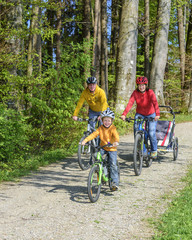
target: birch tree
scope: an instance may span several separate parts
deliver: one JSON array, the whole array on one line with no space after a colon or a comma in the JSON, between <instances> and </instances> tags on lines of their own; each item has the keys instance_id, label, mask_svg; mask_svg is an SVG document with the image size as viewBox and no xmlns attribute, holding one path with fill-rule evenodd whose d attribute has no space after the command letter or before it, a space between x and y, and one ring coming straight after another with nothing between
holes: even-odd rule
<instances>
[{"instance_id":1,"label":"birch tree","mask_svg":"<svg viewBox=\"0 0 192 240\"><path fill-rule=\"evenodd\" d=\"M132 93L135 88L136 70L136 59L137 51L138 19L138 0L134 1L130 0L123 2L121 18L119 38L118 45L117 55L116 78L116 86L117 90L116 99L116 112L122 112L128 100Z\"/></svg>"},{"instance_id":2,"label":"birch tree","mask_svg":"<svg viewBox=\"0 0 192 240\"><path fill-rule=\"evenodd\" d=\"M167 58L168 48L168 36L169 30L170 16L171 4L171 0L159 0L158 7L157 22L157 26L155 38L153 57L150 76L150 86L154 91L156 95L159 102L159 103L164 104L163 87L164 76Z\"/></svg>"}]
</instances>

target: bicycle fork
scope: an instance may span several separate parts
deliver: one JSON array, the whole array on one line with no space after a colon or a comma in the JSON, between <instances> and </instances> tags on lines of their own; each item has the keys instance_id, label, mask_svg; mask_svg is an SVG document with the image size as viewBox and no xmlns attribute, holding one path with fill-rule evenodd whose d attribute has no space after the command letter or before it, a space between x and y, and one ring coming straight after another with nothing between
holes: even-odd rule
<instances>
[{"instance_id":1,"label":"bicycle fork","mask_svg":"<svg viewBox=\"0 0 192 240\"><path fill-rule=\"evenodd\" d=\"M105 183L106 182L109 180L108 176L105 176L104 172L103 174L103 168L102 164L98 163L95 163L93 166L97 165L99 168L99 170L97 174L97 185L100 185L102 183L102 179ZM91 182L92 184L93 179L93 175L92 174Z\"/></svg>"}]
</instances>

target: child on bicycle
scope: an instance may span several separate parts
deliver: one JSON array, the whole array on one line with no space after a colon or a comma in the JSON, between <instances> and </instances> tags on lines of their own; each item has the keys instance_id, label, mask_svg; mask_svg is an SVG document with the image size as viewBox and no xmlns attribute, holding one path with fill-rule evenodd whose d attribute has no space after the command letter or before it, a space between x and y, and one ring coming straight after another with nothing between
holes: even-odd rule
<instances>
[{"instance_id":1,"label":"child on bicycle","mask_svg":"<svg viewBox=\"0 0 192 240\"><path fill-rule=\"evenodd\" d=\"M160 113L158 103L155 94L152 89L149 89L147 85L148 85L148 79L145 77L138 77L136 80L137 88L132 94L126 107L121 117L122 120L125 120L125 118L128 113L132 107L134 102L136 101L136 105L137 104L135 117L136 119L139 117L145 118L145 117L149 118L153 117L155 121L149 121L149 136L151 147L151 157L155 159L156 157L157 159L157 148L156 129L157 121L160 117ZM134 127L134 133L136 132L137 128L137 123L135 120Z\"/></svg>"},{"instance_id":2,"label":"child on bicycle","mask_svg":"<svg viewBox=\"0 0 192 240\"><path fill-rule=\"evenodd\" d=\"M113 191L118 190L119 182L118 176L117 159L117 146L119 142L119 135L117 131L115 126L112 123L115 117L113 111L111 111L108 107L107 110L106 110L101 113L101 117L103 124L98 129L83 140L81 144L84 145L89 141L90 141L98 136L100 137L100 146L104 146L110 142L113 146L111 147L106 147L103 149L101 149L101 153L102 155L106 153L107 151L109 154L109 159L110 169L112 181L111 190Z\"/></svg>"}]
</instances>

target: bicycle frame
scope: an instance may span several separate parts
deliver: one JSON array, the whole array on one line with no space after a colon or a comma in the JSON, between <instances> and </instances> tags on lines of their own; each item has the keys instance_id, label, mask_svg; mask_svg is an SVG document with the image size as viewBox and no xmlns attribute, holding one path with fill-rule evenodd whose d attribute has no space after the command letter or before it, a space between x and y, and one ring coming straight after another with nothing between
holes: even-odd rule
<instances>
[{"instance_id":1,"label":"bicycle frame","mask_svg":"<svg viewBox=\"0 0 192 240\"><path fill-rule=\"evenodd\" d=\"M135 134L135 135L139 133L140 135L141 133L142 139L142 147L141 145L142 152L142 156L144 151L145 153L146 149L149 155L150 151L150 150L148 146L148 135L149 137L148 130L148 121L150 120L143 118L145 119L141 119L140 118L136 119L133 119L138 122L138 129ZM146 128L145 130L144 125L146 123Z\"/></svg>"},{"instance_id":2,"label":"bicycle frame","mask_svg":"<svg viewBox=\"0 0 192 240\"><path fill-rule=\"evenodd\" d=\"M106 182L110 179L106 176L105 175L104 173L103 175L103 165L104 161L100 152L99 150L97 153L97 161L99 162L94 163L93 166L96 165L100 166L99 167L99 176L98 185L100 185L102 180L103 177L104 182Z\"/></svg>"}]
</instances>

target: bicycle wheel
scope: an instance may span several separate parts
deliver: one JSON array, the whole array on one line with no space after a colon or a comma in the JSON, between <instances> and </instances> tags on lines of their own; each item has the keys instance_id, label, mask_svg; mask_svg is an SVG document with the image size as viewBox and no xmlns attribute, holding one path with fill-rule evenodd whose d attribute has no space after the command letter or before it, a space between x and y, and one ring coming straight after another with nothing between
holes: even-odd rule
<instances>
[{"instance_id":1,"label":"bicycle wheel","mask_svg":"<svg viewBox=\"0 0 192 240\"><path fill-rule=\"evenodd\" d=\"M136 134L135 139L134 147L133 160L134 160L133 163L134 167L135 175L139 176L141 174L142 168L143 159L142 152L142 145L143 143L141 134Z\"/></svg>"},{"instance_id":2,"label":"bicycle wheel","mask_svg":"<svg viewBox=\"0 0 192 240\"><path fill-rule=\"evenodd\" d=\"M93 157L92 154L92 148L90 144L88 143L90 142L86 143L89 145L85 145L83 146L79 144L78 151L78 161L79 165L82 170L86 170L90 167L90 163ZM85 136L83 136L80 141L81 142L87 137Z\"/></svg>"},{"instance_id":3,"label":"bicycle wheel","mask_svg":"<svg viewBox=\"0 0 192 240\"><path fill-rule=\"evenodd\" d=\"M177 136L174 140L173 145L173 160L175 161L177 159L178 155L178 140Z\"/></svg>"},{"instance_id":4,"label":"bicycle wheel","mask_svg":"<svg viewBox=\"0 0 192 240\"><path fill-rule=\"evenodd\" d=\"M99 198L100 193L101 189L101 184L98 184L99 180L99 167L98 165L94 165L91 169L89 173L88 180L88 196L91 202L96 202Z\"/></svg>"}]
</instances>

